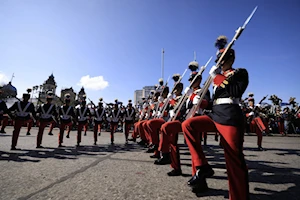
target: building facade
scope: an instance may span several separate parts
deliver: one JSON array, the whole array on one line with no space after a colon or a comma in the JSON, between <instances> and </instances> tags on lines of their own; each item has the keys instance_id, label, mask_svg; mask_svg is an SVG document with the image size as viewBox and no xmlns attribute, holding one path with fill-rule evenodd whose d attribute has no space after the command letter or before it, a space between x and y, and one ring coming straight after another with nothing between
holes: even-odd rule
<instances>
[{"instance_id":1,"label":"building facade","mask_svg":"<svg viewBox=\"0 0 300 200\"><path fill-rule=\"evenodd\" d=\"M137 105L141 103L142 101L143 94L143 90L135 90L134 93L134 100L133 101L134 105Z\"/></svg>"},{"instance_id":2,"label":"building facade","mask_svg":"<svg viewBox=\"0 0 300 200\"><path fill-rule=\"evenodd\" d=\"M140 90L135 90L134 93L134 105L139 105L143 102L142 101L143 96L144 98L148 98L151 91L154 90L155 90L155 86L145 86Z\"/></svg>"}]
</instances>

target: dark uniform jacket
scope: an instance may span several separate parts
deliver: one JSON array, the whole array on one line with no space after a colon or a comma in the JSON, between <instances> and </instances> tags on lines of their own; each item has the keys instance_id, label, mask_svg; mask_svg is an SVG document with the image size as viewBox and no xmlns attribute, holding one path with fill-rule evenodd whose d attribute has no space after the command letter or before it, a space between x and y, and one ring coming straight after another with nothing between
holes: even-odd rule
<instances>
[{"instance_id":1,"label":"dark uniform jacket","mask_svg":"<svg viewBox=\"0 0 300 200\"><path fill-rule=\"evenodd\" d=\"M4 101L0 100L0 120L4 119L3 118L3 114L7 114L8 109L6 103Z\"/></svg>"},{"instance_id":2,"label":"dark uniform jacket","mask_svg":"<svg viewBox=\"0 0 300 200\"><path fill-rule=\"evenodd\" d=\"M226 80L228 81L228 85L225 85L225 88L215 86L214 89L215 91L210 105L212 108L212 112L208 114L214 121L218 123L223 125L236 126L242 126L244 123L244 118L243 113L239 105L240 104L223 104L213 105L214 101L219 98L234 98L241 99L241 98L247 87L249 82L247 69L233 69L234 72L232 76L228 76Z\"/></svg>"},{"instance_id":3,"label":"dark uniform jacket","mask_svg":"<svg viewBox=\"0 0 300 200\"><path fill-rule=\"evenodd\" d=\"M30 112L35 119L36 115L36 114L34 105L30 102L18 101L19 102L15 102L8 110L9 112L13 112L16 111L16 120L29 120L31 118L30 114Z\"/></svg>"},{"instance_id":4,"label":"dark uniform jacket","mask_svg":"<svg viewBox=\"0 0 300 200\"><path fill-rule=\"evenodd\" d=\"M54 104L48 103L46 104L44 104L38 108L37 113L39 113L39 120L43 122L49 122L53 121L53 117L57 118L57 114L56 107Z\"/></svg>"},{"instance_id":5,"label":"dark uniform jacket","mask_svg":"<svg viewBox=\"0 0 300 200\"><path fill-rule=\"evenodd\" d=\"M71 106L63 105L65 106L61 106L59 110L60 120L61 123L70 123L71 121L76 119L76 114L75 116L74 108Z\"/></svg>"},{"instance_id":6,"label":"dark uniform jacket","mask_svg":"<svg viewBox=\"0 0 300 200\"><path fill-rule=\"evenodd\" d=\"M87 107L81 107L76 109L76 114L78 123L83 124L87 123L88 119L89 116L90 118L91 114L90 109Z\"/></svg>"}]
</instances>

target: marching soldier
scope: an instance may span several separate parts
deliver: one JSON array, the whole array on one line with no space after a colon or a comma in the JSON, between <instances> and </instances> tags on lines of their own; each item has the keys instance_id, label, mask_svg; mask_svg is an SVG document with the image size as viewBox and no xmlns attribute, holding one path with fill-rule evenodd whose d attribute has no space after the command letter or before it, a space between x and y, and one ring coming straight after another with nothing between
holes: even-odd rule
<instances>
[{"instance_id":1,"label":"marching soldier","mask_svg":"<svg viewBox=\"0 0 300 200\"><path fill-rule=\"evenodd\" d=\"M136 141L137 136L139 135L141 139L141 141L137 143L143 146L149 144L149 138L146 134L144 130L143 125L147 120L145 118L146 113L149 108L149 105L147 100L143 97L142 100L143 100L143 104L140 110L140 112L139 121L134 124L134 130L132 135L132 139L129 139L129 141Z\"/></svg>"},{"instance_id":2,"label":"marching soldier","mask_svg":"<svg viewBox=\"0 0 300 200\"><path fill-rule=\"evenodd\" d=\"M96 145L98 136L97 137L97 133L100 137L101 133L101 127L107 116L106 117L106 112L104 107L103 106L103 99L101 98L99 99L98 108L95 108L94 115L94 145Z\"/></svg>"},{"instance_id":3,"label":"marching soldier","mask_svg":"<svg viewBox=\"0 0 300 200\"><path fill-rule=\"evenodd\" d=\"M261 119L259 116L258 110L259 108L260 110L259 105L254 106L254 100L253 96L250 96L248 99L248 107L246 115L247 119L247 120L249 123L251 132L255 132L256 133L258 138L257 139L258 150L261 151L263 151L262 144L263 133L265 132L266 128Z\"/></svg>"},{"instance_id":4,"label":"marching soldier","mask_svg":"<svg viewBox=\"0 0 300 200\"><path fill-rule=\"evenodd\" d=\"M5 130L6 125L7 127L8 121L8 116L5 116L6 113L7 115L7 111L8 109L6 104L1 98L0 100L0 125L2 124L1 128L0 133L6 133ZM0 89L0 97L2 92Z\"/></svg>"},{"instance_id":5,"label":"marching soldier","mask_svg":"<svg viewBox=\"0 0 300 200\"><path fill-rule=\"evenodd\" d=\"M233 49L228 49L227 53L226 53L220 63L222 71L221 73L215 72L219 67L213 66L208 74L213 78L214 88L214 93L212 107L212 112L207 115L199 116L188 119L182 123L183 132L192 157L193 166L193 177L188 181L188 185L197 193L206 191L208 189L206 179L213 176L214 172L212 168L208 163L202 149L201 142L197 138L201 132L208 131L214 132L217 131L222 135L221 139L224 150L229 184L229 196L231 200L249 200L249 192L248 171L243 153L244 129L243 113L239 105L239 102L249 83L247 69L232 69L235 58L235 53ZM216 61L217 63L220 58L227 42L227 38L222 36L217 39L216 46L219 46L219 53ZM225 41L225 45L220 43Z\"/></svg>"},{"instance_id":6,"label":"marching soldier","mask_svg":"<svg viewBox=\"0 0 300 200\"><path fill-rule=\"evenodd\" d=\"M91 115L89 108L86 106L86 102L85 98L83 99L82 99L80 103L80 107L76 109L77 123L78 121L77 132L77 145L75 146L79 147L80 146L81 140L82 129L88 125L88 121Z\"/></svg>"},{"instance_id":7,"label":"marching soldier","mask_svg":"<svg viewBox=\"0 0 300 200\"><path fill-rule=\"evenodd\" d=\"M65 99L65 104L59 109L60 121L60 125L59 142L59 147L63 147L62 142L63 144L63 138L64 132L66 127L68 127L67 138L69 138L70 131L73 124L72 121L75 121L76 117L74 110L75 109L71 106L70 105L71 98L70 94L66 93L64 97Z\"/></svg>"},{"instance_id":8,"label":"marching soldier","mask_svg":"<svg viewBox=\"0 0 300 200\"><path fill-rule=\"evenodd\" d=\"M116 99L116 104L115 102L114 107L112 111L111 112L109 118L110 116L111 134L111 143L113 146L114 142L114 134L116 131L116 130L118 127L119 122L121 117L122 117L121 110L120 108L119 110L119 107L117 103L118 102Z\"/></svg>"},{"instance_id":9,"label":"marching soldier","mask_svg":"<svg viewBox=\"0 0 300 200\"><path fill-rule=\"evenodd\" d=\"M16 147L20 131L22 126L28 123L32 123L34 120L35 122L36 114L34 105L30 102L29 103L30 95L31 94L24 93L23 96L23 100L21 101L16 102L8 109L9 113L16 111L16 116L14 125L14 129L12 139L11 150L17 150L17 148Z\"/></svg>"},{"instance_id":10,"label":"marching soldier","mask_svg":"<svg viewBox=\"0 0 300 200\"><path fill-rule=\"evenodd\" d=\"M124 113L125 131L124 129L125 137L125 144L128 144L128 137L131 126L134 124L135 120L135 114L136 116L135 110L132 106L132 102L130 99L128 102L127 108Z\"/></svg>"},{"instance_id":11,"label":"marching soldier","mask_svg":"<svg viewBox=\"0 0 300 200\"><path fill-rule=\"evenodd\" d=\"M36 148L44 148L41 146L42 142L43 134L45 127L49 124L56 124L56 122L55 122L58 116L57 117L56 107L53 103L52 105L53 95L53 93L52 92L48 92L46 98L47 102L48 103L44 104L38 108L37 112L39 115L39 130L37 136L37 143Z\"/></svg>"}]
</instances>

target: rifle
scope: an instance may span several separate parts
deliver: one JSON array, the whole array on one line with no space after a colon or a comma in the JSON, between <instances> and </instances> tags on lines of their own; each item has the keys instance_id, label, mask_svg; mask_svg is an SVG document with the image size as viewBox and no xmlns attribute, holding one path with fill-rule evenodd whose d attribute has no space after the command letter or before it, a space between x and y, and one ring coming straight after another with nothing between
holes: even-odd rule
<instances>
[{"instance_id":1,"label":"rifle","mask_svg":"<svg viewBox=\"0 0 300 200\"><path fill-rule=\"evenodd\" d=\"M170 100L170 97L168 97L162 108L162 111L159 117L158 115L157 117L162 118L163 118L164 113L167 107ZM185 69L185 70L182 75L181 75L179 79L175 84L171 92L170 93L171 95L172 93L172 96L175 91L176 86L179 84L187 71L187 69Z\"/></svg>"},{"instance_id":2,"label":"rifle","mask_svg":"<svg viewBox=\"0 0 300 200\"><path fill-rule=\"evenodd\" d=\"M181 98L177 104L177 105L174 109L174 111L176 111L173 117L172 117L167 121L174 121L176 118L179 112L184 104L188 98L189 96L186 94L184 94ZM190 89L196 80L198 76L202 76L203 73L207 66L210 62L212 59L212 57L209 57L211 58L207 61L205 65L201 67L201 68L195 77L194 77L189 86Z\"/></svg>"},{"instance_id":3,"label":"rifle","mask_svg":"<svg viewBox=\"0 0 300 200\"><path fill-rule=\"evenodd\" d=\"M256 11L257 10L257 6L256 6L248 18L247 18L242 27L239 27L236 31L236 33L230 43L229 43L224 51L218 60L216 64L216 67L220 68L221 67L221 63L226 54L229 50L233 46L235 42L240 36L246 27L252 17ZM195 106L197 108L200 106L213 80L212 76L209 76L205 83L204 87L201 90L199 95L201 94L200 98L198 102ZM186 118L187 119L188 119L194 116L196 109L194 109L194 111L189 113Z\"/></svg>"},{"instance_id":4,"label":"rifle","mask_svg":"<svg viewBox=\"0 0 300 200\"><path fill-rule=\"evenodd\" d=\"M88 99L95 108L97 108L97 107L92 100L91 101L89 97Z\"/></svg>"}]
</instances>

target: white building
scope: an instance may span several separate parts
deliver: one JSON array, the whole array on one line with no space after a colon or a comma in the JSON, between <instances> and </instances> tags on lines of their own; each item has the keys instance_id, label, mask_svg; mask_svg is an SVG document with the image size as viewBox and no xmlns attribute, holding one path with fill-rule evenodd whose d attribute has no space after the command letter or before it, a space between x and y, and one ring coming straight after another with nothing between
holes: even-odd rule
<instances>
[{"instance_id":1,"label":"white building","mask_svg":"<svg viewBox=\"0 0 300 200\"><path fill-rule=\"evenodd\" d=\"M142 90L135 90L134 93L134 105L140 104L142 101L142 99L143 97L148 98L149 94L150 94L151 90L155 90L155 86L144 86Z\"/></svg>"},{"instance_id":2,"label":"white building","mask_svg":"<svg viewBox=\"0 0 300 200\"><path fill-rule=\"evenodd\" d=\"M135 90L134 93L134 103L133 101L134 104L132 105L136 105L141 103L142 101L143 94L143 90Z\"/></svg>"}]
</instances>

